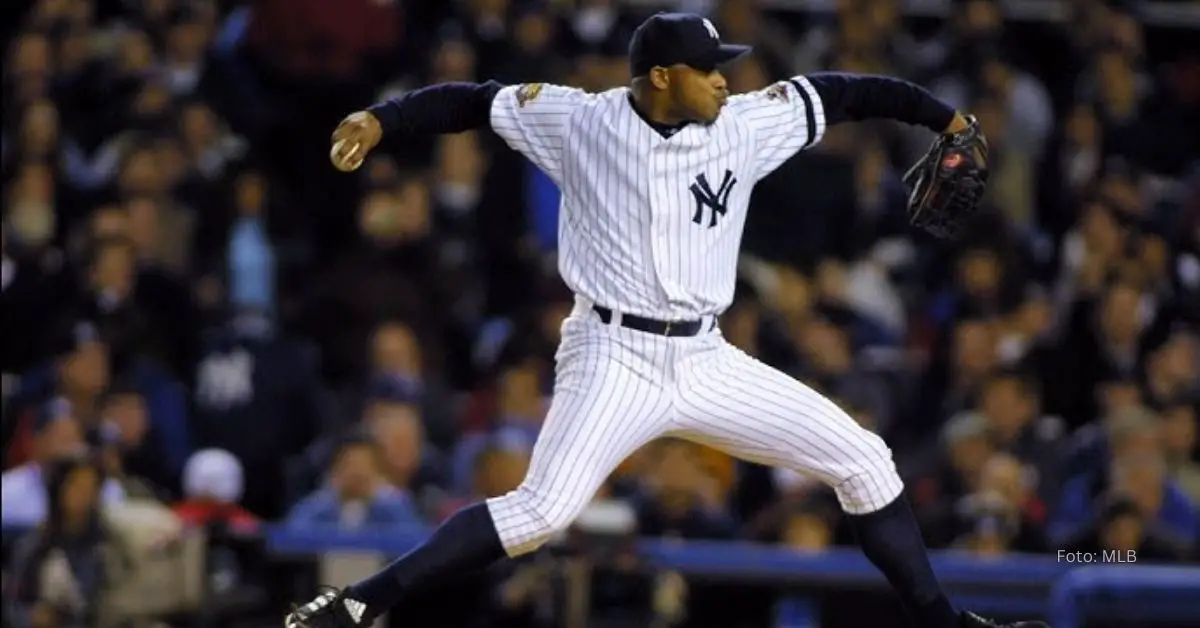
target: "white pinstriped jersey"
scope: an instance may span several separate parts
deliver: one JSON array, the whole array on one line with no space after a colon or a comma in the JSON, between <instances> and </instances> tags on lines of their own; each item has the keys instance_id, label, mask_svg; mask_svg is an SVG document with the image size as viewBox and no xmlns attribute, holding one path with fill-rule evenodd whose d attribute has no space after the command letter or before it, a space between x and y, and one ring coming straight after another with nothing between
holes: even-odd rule
<instances>
[{"instance_id":1,"label":"white pinstriped jersey","mask_svg":"<svg viewBox=\"0 0 1200 628\"><path fill-rule=\"evenodd\" d=\"M593 302L626 313L663 320L681 320L722 313L732 301L736 279L737 259L752 187L794 154L819 142L825 131L825 115L817 91L800 75L756 92L732 96L716 121L709 125L689 124L666 138L645 122L632 107L628 87L591 94L578 89L546 84L511 85L502 89L493 101L490 120L495 131L514 149L525 155L556 182L562 194L559 222L559 271L570 289Z\"/></svg>"}]
</instances>

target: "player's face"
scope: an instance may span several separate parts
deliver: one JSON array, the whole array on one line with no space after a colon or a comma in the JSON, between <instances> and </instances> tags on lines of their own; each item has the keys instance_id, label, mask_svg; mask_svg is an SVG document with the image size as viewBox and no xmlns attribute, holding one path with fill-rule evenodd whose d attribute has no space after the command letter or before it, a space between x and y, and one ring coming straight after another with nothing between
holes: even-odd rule
<instances>
[{"instance_id":1,"label":"player's face","mask_svg":"<svg viewBox=\"0 0 1200 628\"><path fill-rule=\"evenodd\" d=\"M725 78L719 70L707 71L681 65L671 68L669 86L672 102L677 110L680 118L708 124L716 120L728 97L728 86Z\"/></svg>"}]
</instances>

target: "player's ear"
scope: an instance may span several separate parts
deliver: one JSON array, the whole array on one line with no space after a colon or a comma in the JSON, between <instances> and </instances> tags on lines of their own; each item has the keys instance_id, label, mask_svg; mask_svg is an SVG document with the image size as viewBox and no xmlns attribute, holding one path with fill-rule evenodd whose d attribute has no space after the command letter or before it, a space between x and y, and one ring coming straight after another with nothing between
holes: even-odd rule
<instances>
[{"instance_id":1,"label":"player's ear","mask_svg":"<svg viewBox=\"0 0 1200 628\"><path fill-rule=\"evenodd\" d=\"M648 79L654 88L660 90L664 90L668 88L670 81L670 69L656 66L651 69L648 75Z\"/></svg>"}]
</instances>

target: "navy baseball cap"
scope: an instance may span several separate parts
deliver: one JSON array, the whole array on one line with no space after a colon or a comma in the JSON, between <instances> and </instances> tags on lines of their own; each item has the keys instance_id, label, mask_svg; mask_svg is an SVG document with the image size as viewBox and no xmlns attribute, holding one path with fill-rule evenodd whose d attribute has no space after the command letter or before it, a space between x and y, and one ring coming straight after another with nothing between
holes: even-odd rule
<instances>
[{"instance_id":1,"label":"navy baseball cap","mask_svg":"<svg viewBox=\"0 0 1200 628\"><path fill-rule=\"evenodd\" d=\"M750 51L751 46L722 43L718 32L712 22L701 16L689 13L659 13L650 17L634 31L629 48L631 77L646 76L652 68L683 64L701 71L710 71Z\"/></svg>"}]
</instances>

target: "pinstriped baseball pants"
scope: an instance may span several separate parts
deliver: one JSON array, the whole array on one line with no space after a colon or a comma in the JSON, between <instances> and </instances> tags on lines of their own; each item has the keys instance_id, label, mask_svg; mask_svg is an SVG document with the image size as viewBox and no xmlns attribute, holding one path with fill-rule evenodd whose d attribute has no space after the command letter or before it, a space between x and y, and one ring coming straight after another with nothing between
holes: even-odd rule
<instances>
[{"instance_id":1,"label":"pinstriped baseball pants","mask_svg":"<svg viewBox=\"0 0 1200 628\"><path fill-rule=\"evenodd\" d=\"M554 398L532 454L528 475L517 489L486 502L508 555L516 556L532 551L574 522L610 473L630 454L656 438L672 436L711 446L739 458L763 464L787 468L816 477L834 489L843 509L852 515L873 512L896 500L903 488L888 448L880 437L864 429L828 399L799 382L731 346L717 329L694 337L667 338L621 327L602 323L586 301L579 298L572 313L564 322L557 357Z\"/></svg>"}]
</instances>

